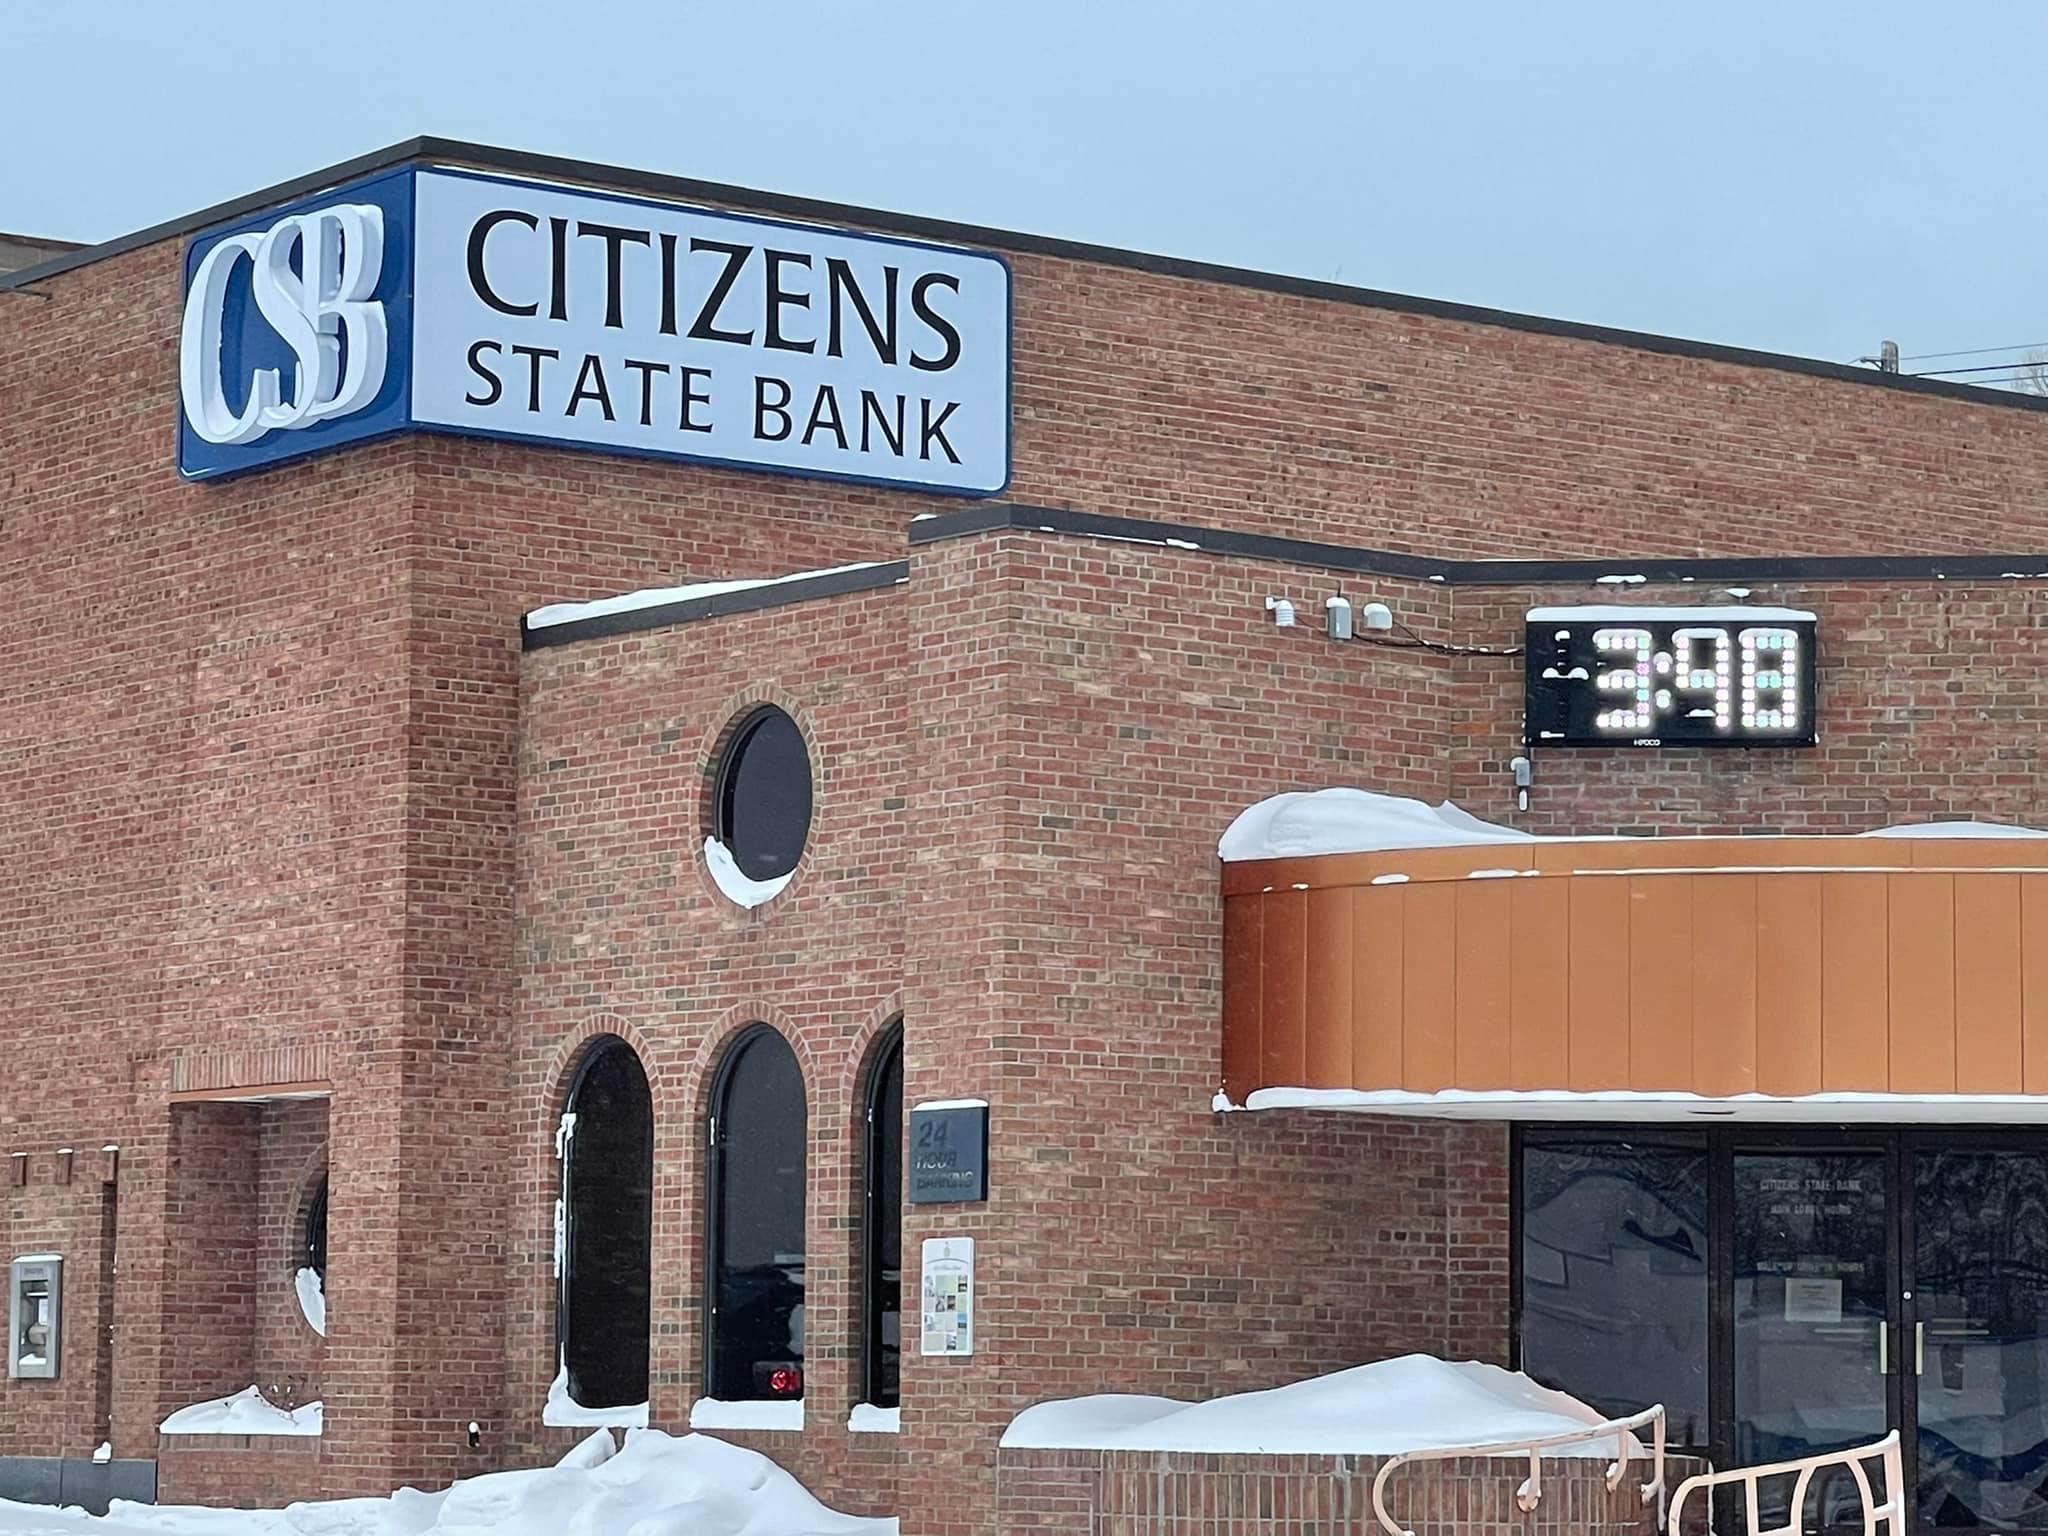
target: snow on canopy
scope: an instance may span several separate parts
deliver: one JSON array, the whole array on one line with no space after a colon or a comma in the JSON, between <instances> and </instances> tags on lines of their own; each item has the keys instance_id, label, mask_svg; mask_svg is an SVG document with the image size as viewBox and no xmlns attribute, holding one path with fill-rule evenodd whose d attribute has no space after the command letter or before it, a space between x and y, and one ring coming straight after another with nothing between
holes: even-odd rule
<instances>
[{"instance_id":1,"label":"snow on canopy","mask_svg":"<svg viewBox=\"0 0 2048 1536\"><path fill-rule=\"evenodd\" d=\"M756 1452L701 1436L672 1437L656 1430L633 1431L615 1455L609 1433L599 1429L553 1467L480 1475L430 1493L404 1488L387 1497L299 1503L280 1510L224 1510L115 1502L108 1517L0 1501L0 1536L611 1536L628 1531L634 1536L897 1536L898 1521L844 1516L820 1504L796 1480Z\"/></svg>"},{"instance_id":2,"label":"snow on canopy","mask_svg":"<svg viewBox=\"0 0 2048 1536\"><path fill-rule=\"evenodd\" d=\"M1187 1403L1159 1397L1110 1394L1041 1403L1018 1414L1000 1440L1003 1448L1133 1450L1236 1454L1392 1455L1410 1451L1545 1438L1602 1423L1603 1415L1573 1397L1541 1386L1523 1374L1480 1362L1453 1362L1412 1354L1273 1389ZM1548 1455L1611 1458L1617 1447L1612 1437L1547 1451Z\"/></svg>"},{"instance_id":3,"label":"snow on canopy","mask_svg":"<svg viewBox=\"0 0 2048 1536\"><path fill-rule=\"evenodd\" d=\"M1334 853L1533 842L1531 834L1480 820L1447 801L1435 806L1416 799L1351 788L1332 788L1317 791L1282 793L1241 811L1222 837L1218 852L1226 862Z\"/></svg>"},{"instance_id":4,"label":"snow on canopy","mask_svg":"<svg viewBox=\"0 0 2048 1536\"><path fill-rule=\"evenodd\" d=\"M1220 839L1218 853L1225 862L1448 847L1623 839L1540 836L1478 818L1447 800L1433 806L1421 800L1353 788L1338 788L1277 794L1240 812ZM2048 829L1956 819L1879 828L1859 835L1880 838L2027 838L2048 836Z\"/></svg>"}]
</instances>

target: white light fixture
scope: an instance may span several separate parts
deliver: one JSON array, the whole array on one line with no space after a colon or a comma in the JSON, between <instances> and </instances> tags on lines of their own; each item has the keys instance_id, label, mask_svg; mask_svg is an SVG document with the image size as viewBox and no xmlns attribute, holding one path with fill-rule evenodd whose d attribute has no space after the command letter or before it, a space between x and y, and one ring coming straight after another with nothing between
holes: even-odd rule
<instances>
[{"instance_id":1,"label":"white light fixture","mask_svg":"<svg viewBox=\"0 0 2048 1536\"><path fill-rule=\"evenodd\" d=\"M1380 602L1370 602L1365 604L1360 612L1362 627L1368 631L1383 632L1390 631L1393 626L1393 615L1388 605Z\"/></svg>"},{"instance_id":2,"label":"white light fixture","mask_svg":"<svg viewBox=\"0 0 2048 1536\"><path fill-rule=\"evenodd\" d=\"M1266 610L1273 614L1276 627L1293 627L1296 622L1294 605L1286 598L1268 596L1265 601Z\"/></svg>"}]
</instances>

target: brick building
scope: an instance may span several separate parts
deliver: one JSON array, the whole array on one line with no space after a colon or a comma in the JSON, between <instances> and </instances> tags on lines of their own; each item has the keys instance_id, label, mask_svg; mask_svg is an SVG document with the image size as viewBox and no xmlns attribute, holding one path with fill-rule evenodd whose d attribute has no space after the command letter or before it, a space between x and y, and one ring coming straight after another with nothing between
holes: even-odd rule
<instances>
[{"instance_id":1,"label":"brick building","mask_svg":"<svg viewBox=\"0 0 2048 1536\"><path fill-rule=\"evenodd\" d=\"M2048 1199L2048 901L2023 837L1853 838L1900 821L2037 821L2048 704L2032 655L2047 626L2048 428L2036 399L423 140L0 279L0 581L9 615L0 702L0 1027L16 1065L0 1089L5 1257L62 1259L56 1360L0 1384L0 1466L18 1494L242 1500L362 1491L537 1461L601 1423L707 1428L764 1449L841 1509L898 1513L918 1536L1072 1528L1129 1468L996 1451L1020 1408L1099 1390L1191 1397L1257 1388L1411 1351L1513 1364L1613 1410L1665 1400L1676 1444L1739 1463L1904 1426L1921 1524L2025 1525L2046 1445L1986 1452L1960 1426L2038 1418ZM1525 615L1547 606L1614 628L1653 610L1810 613L1818 659L1814 746L1525 743ZM1218 838L1248 805L1333 784L1440 802L1549 841L1218 864ZM907 1204L898 1186L907 1106L986 1106L987 1198ZM921 1244L974 1240L972 1353L919 1348ZM319 1434L163 1431L170 1414L256 1386L255 1429L323 1407ZM691 352L602 353L609 332L747 358L752 446L727 443L727 379ZM828 421L805 379L768 375L777 339L825 372L870 349ZM469 291L495 325L448 352L471 422L435 374L467 255ZM1759 1357L1844 1383L1816 1406Z\"/></svg>"}]
</instances>

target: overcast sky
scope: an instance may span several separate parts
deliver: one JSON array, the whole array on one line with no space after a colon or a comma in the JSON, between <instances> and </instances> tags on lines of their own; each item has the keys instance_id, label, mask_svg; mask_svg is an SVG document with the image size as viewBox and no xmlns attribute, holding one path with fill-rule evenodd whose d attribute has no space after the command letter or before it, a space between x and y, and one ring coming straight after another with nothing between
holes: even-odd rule
<instances>
[{"instance_id":1,"label":"overcast sky","mask_svg":"<svg viewBox=\"0 0 2048 1536\"><path fill-rule=\"evenodd\" d=\"M93 241L197 209L421 132L1480 304L1844 361L1894 336L1908 354L2046 341L2048 4L1869 0L1470 0L1262 0L1088 0L706 3L690 0L326 0L317 4L18 0L0 12L0 230Z\"/></svg>"}]
</instances>

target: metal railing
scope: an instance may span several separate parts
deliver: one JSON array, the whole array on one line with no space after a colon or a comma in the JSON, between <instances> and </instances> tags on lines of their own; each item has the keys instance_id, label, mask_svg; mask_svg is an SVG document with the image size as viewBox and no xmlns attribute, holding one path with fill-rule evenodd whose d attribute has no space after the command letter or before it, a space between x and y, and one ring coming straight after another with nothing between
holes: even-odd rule
<instances>
[{"instance_id":1,"label":"metal railing","mask_svg":"<svg viewBox=\"0 0 2048 1536\"><path fill-rule=\"evenodd\" d=\"M1664 1527L1666 1425L1664 1409L1660 1403L1637 1414L1546 1437L1450 1447L1433 1447L1400 1453L1389 1458L1377 1471L1370 1490L1374 1517L1389 1536L1415 1536L1392 1519L1384 1500L1386 1485L1397 1469L1420 1462L1527 1455L1528 1474L1516 1491L1516 1504L1525 1514L1536 1509L1542 1495L1542 1452L1614 1438L1619 1452L1605 1474L1608 1490L1616 1490L1638 1445L1633 1431L1647 1427L1652 1430L1651 1466L1654 1476L1641 1487L1642 1502L1658 1501L1658 1527ZM1887 1536L1900 1536L1896 1529Z\"/></svg>"},{"instance_id":2,"label":"metal railing","mask_svg":"<svg viewBox=\"0 0 2048 1536\"><path fill-rule=\"evenodd\" d=\"M1904 1536L1902 1467L1899 1435L1896 1429L1879 1440L1866 1445L1769 1464L1694 1475L1680 1484L1670 1502L1669 1531L1678 1532L1686 1503L1696 1489L1709 1492L1708 1521L1711 1530L1713 1489L1740 1486L1744 1488L1747 1536L1801 1536L1805 1501L1815 1473L1830 1467L1846 1467L1863 1502L1863 1536L1876 1536L1879 1521L1886 1523L1885 1536ZM1768 1529L1760 1523L1759 1482L1765 1478L1794 1476L1786 1523ZM1887 1497L1881 1505L1875 1497L1865 1463L1876 1460L1882 1467Z\"/></svg>"}]
</instances>

